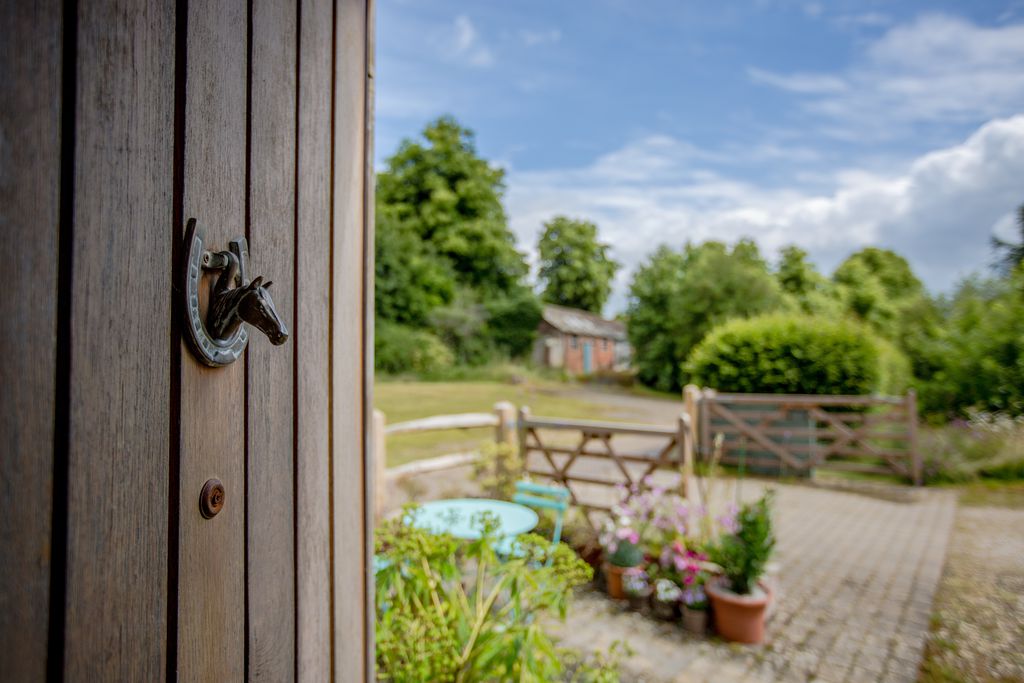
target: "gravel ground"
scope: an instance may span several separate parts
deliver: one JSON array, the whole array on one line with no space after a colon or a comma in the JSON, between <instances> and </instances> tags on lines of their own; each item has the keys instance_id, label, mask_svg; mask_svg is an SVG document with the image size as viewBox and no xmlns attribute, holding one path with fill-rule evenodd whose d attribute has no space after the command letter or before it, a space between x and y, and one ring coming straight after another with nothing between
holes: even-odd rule
<instances>
[{"instance_id":1,"label":"gravel ground","mask_svg":"<svg viewBox=\"0 0 1024 683\"><path fill-rule=\"evenodd\" d=\"M920 681L932 683L941 681L1024 682L1024 510L989 507L970 507L960 506L948 548L945 570L934 604L931 633Z\"/></svg>"}]
</instances>

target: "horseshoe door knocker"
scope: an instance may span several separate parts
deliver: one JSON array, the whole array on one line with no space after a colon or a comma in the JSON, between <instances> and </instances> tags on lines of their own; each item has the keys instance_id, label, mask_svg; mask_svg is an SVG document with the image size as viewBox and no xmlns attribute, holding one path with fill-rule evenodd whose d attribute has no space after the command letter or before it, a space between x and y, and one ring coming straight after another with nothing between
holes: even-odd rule
<instances>
[{"instance_id":1,"label":"horseshoe door knocker","mask_svg":"<svg viewBox=\"0 0 1024 683\"><path fill-rule=\"evenodd\" d=\"M195 354L204 364L214 367L223 367L237 360L246 347L249 335L242 323L246 322L265 333L274 345L282 345L288 339L288 330L278 314L268 290L272 283L263 281L262 275L249 282L247 275L248 259L247 239L239 236L229 242L229 251L213 252L205 249L205 230L197 226L196 218L190 218L186 226L185 245L185 325L189 344ZM204 322L199 306L199 288L203 271L222 271L211 287L208 311Z\"/></svg>"}]
</instances>

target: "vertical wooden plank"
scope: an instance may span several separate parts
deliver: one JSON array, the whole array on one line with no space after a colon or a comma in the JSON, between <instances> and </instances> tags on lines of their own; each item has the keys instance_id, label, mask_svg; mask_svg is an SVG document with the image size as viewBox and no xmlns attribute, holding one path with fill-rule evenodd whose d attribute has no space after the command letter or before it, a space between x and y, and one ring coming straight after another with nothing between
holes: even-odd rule
<instances>
[{"instance_id":1,"label":"vertical wooden plank","mask_svg":"<svg viewBox=\"0 0 1024 683\"><path fill-rule=\"evenodd\" d=\"M182 340L181 351L181 416L179 494L178 676L182 680L240 680L244 674L245 639L244 624L244 524L245 502L244 454L244 363L238 362L223 368L208 368L199 363ZM243 0L190 0L188 7L184 133L183 218L194 217L205 229L209 246L226 250L230 239L245 232L247 25L247 8ZM226 492L225 508L215 517L206 521L199 512L198 498L204 483L214 476L223 482Z\"/></svg>"},{"instance_id":2,"label":"vertical wooden plank","mask_svg":"<svg viewBox=\"0 0 1024 683\"><path fill-rule=\"evenodd\" d=\"M374 502L374 483L378 475L373 465L375 454L375 437L372 430L373 418L375 298L373 294L375 285L375 210L374 124L375 116L375 0L365 0L363 15L364 57L363 83L364 87L363 164L363 250L362 333L363 351L361 355L362 369L362 408L364 443L363 448L364 474L363 484L364 496L364 548L363 569L367 579L364 585L364 616L365 634L363 646L366 664L365 680L369 683L376 680L375 655L375 592L374 535L376 520L372 512L376 506Z\"/></svg>"},{"instance_id":3,"label":"vertical wooden plank","mask_svg":"<svg viewBox=\"0 0 1024 683\"><path fill-rule=\"evenodd\" d=\"M4 549L0 568L0 679L24 681L45 679L51 549L51 514L53 481L59 196L60 185L61 43L61 4L53 0L29 4L10 0L0 3L0 22L5 36L0 42L0 80L5 90L0 102L0 279L3 291L0 303L0 382L4 395L0 405L0 546Z\"/></svg>"},{"instance_id":4,"label":"vertical wooden plank","mask_svg":"<svg viewBox=\"0 0 1024 683\"><path fill-rule=\"evenodd\" d=\"M295 288L298 297L293 328L296 359L296 404L297 418L295 464L296 488L296 570L297 574L296 621L297 672L300 681L325 681L331 679L331 623L332 619L329 418L331 262L331 150L334 4L331 0L300 0L299 34L297 226Z\"/></svg>"},{"instance_id":5,"label":"vertical wooden plank","mask_svg":"<svg viewBox=\"0 0 1024 683\"><path fill-rule=\"evenodd\" d=\"M367 599L367 501L366 441L364 365L365 230L364 191L365 164L366 0L337 0L335 29L334 170L331 325L332 331L332 487L334 563L334 679L341 681L367 680L369 673L367 616L371 608Z\"/></svg>"},{"instance_id":6,"label":"vertical wooden plank","mask_svg":"<svg viewBox=\"0 0 1024 683\"><path fill-rule=\"evenodd\" d=\"M293 450L294 446L294 340L277 347L255 329L247 350L247 514L246 522L248 679L253 680L283 681L295 679L295 527ZM251 278L260 275L279 284L270 289L280 318L290 327L294 318L295 284L295 168L297 21L295 2L272 0L257 0L251 5L252 19L250 129L250 220L249 235Z\"/></svg>"},{"instance_id":7,"label":"vertical wooden plank","mask_svg":"<svg viewBox=\"0 0 1024 683\"><path fill-rule=\"evenodd\" d=\"M67 680L161 680L165 675L166 637L169 418L171 291L171 226L173 203L174 6L171 2L138 3L113 1L79 6L71 307L67 536L67 592L65 674Z\"/></svg>"}]
</instances>

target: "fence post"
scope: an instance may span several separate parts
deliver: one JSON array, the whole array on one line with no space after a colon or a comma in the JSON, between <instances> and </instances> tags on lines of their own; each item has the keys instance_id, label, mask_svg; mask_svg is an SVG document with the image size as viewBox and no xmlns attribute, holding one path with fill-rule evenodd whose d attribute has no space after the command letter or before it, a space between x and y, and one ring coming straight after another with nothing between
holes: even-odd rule
<instances>
[{"instance_id":1,"label":"fence post","mask_svg":"<svg viewBox=\"0 0 1024 683\"><path fill-rule=\"evenodd\" d=\"M530 410L528 406L523 406L519 408L517 418L517 432L519 452L521 464L525 471L528 467L527 459L528 455L526 434L527 434L526 424L530 415Z\"/></svg>"},{"instance_id":2,"label":"fence post","mask_svg":"<svg viewBox=\"0 0 1024 683\"><path fill-rule=\"evenodd\" d=\"M916 391L910 388L906 397L905 408L907 412L908 428L908 442L911 459L911 468L913 483L916 487L923 484L921 455L918 444L918 416Z\"/></svg>"},{"instance_id":3,"label":"fence post","mask_svg":"<svg viewBox=\"0 0 1024 683\"><path fill-rule=\"evenodd\" d=\"M373 441L374 469L373 473L374 481L374 499L373 504L375 520L379 522L387 506L387 483L386 478L387 470L386 453L386 417L382 411L375 409L373 413L372 436Z\"/></svg>"},{"instance_id":4,"label":"fence post","mask_svg":"<svg viewBox=\"0 0 1024 683\"><path fill-rule=\"evenodd\" d=\"M507 401L500 401L494 405L494 409L498 422L495 429L495 440L498 444L505 443L509 444L510 446L514 445L516 410L514 405Z\"/></svg>"},{"instance_id":5,"label":"fence post","mask_svg":"<svg viewBox=\"0 0 1024 683\"><path fill-rule=\"evenodd\" d=\"M698 446L698 429L699 405L701 394L700 388L693 384L689 384L684 387L683 395L684 405L684 414L689 418L688 431L684 449L684 474L687 478L687 486L689 483L689 478L693 476L696 453Z\"/></svg>"},{"instance_id":6,"label":"fence post","mask_svg":"<svg viewBox=\"0 0 1024 683\"><path fill-rule=\"evenodd\" d=\"M688 498L690 482L693 472L692 450L690 422L690 417L685 411L678 416L677 423L677 434L676 438L681 458L681 466L680 470L681 478L681 482L680 493L683 498Z\"/></svg>"}]
</instances>

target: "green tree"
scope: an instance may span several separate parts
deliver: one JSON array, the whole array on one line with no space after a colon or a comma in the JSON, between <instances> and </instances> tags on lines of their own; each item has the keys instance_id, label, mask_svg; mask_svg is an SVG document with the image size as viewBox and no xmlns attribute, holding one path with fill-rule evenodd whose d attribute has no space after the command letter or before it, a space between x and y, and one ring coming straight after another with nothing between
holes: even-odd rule
<instances>
[{"instance_id":1,"label":"green tree","mask_svg":"<svg viewBox=\"0 0 1024 683\"><path fill-rule=\"evenodd\" d=\"M775 277L771 274L755 243L749 240L741 240L731 248L720 242L707 242L696 246L688 244L681 254L662 246L637 271L631 284L627 322L630 341L634 349L634 360L640 380L661 390L678 390L684 382L682 364L694 346L700 342L710 329L732 318L752 316L792 307Z\"/></svg>"},{"instance_id":2,"label":"green tree","mask_svg":"<svg viewBox=\"0 0 1024 683\"><path fill-rule=\"evenodd\" d=\"M942 340L944 335L941 312L903 257L889 250L871 247L852 254L837 269L833 277L846 312L872 326L877 332L897 345L910 360L914 376L923 382L935 374L944 362Z\"/></svg>"},{"instance_id":3,"label":"green tree","mask_svg":"<svg viewBox=\"0 0 1024 683\"><path fill-rule=\"evenodd\" d=\"M409 224L398 219L390 206L377 206L375 250L375 308L378 319L419 327L426 325L430 311L450 303L454 298L456 286L455 275L448 261L438 256L431 243L424 241Z\"/></svg>"},{"instance_id":4,"label":"green tree","mask_svg":"<svg viewBox=\"0 0 1024 683\"><path fill-rule=\"evenodd\" d=\"M545 224L538 245L540 263L539 278L544 285L542 297L548 302L589 311L600 314L611 291L612 280L620 265L609 256L609 245L597 240L597 225L589 221L571 219L564 216L557 216Z\"/></svg>"},{"instance_id":5,"label":"green tree","mask_svg":"<svg viewBox=\"0 0 1024 683\"><path fill-rule=\"evenodd\" d=\"M782 248L776 276L784 292L791 296L804 313L825 316L838 315L842 309L835 286L824 276L819 273L808 259L808 253L795 245Z\"/></svg>"},{"instance_id":6,"label":"green tree","mask_svg":"<svg viewBox=\"0 0 1024 683\"><path fill-rule=\"evenodd\" d=\"M514 236L508 228L502 201L504 190L504 172L478 156L471 131L462 127L452 117L442 117L426 125L422 141L405 140L377 178L377 207L387 207L390 216L407 226L422 240L430 244L434 252L449 263L459 284L488 293L505 292L519 284L528 271L524 256L516 250Z\"/></svg>"},{"instance_id":7,"label":"green tree","mask_svg":"<svg viewBox=\"0 0 1024 683\"><path fill-rule=\"evenodd\" d=\"M998 255L997 266L1003 274L1009 274L1018 266L1024 263L1024 203L1018 208L1017 219L1017 225L1020 237L1019 242L1009 242L996 237L992 237L992 244Z\"/></svg>"},{"instance_id":8,"label":"green tree","mask_svg":"<svg viewBox=\"0 0 1024 683\"><path fill-rule=\"evenodd\" d=\"M993 279L969 278L962 283L946 307L945 326L947 333L942 342L941 366L924 382L923 405L928 411L947 416L962 415L971 408L987 411L1002 411L1015 415L1024 414L1024 268L1018 267L1005 278Z\"/></svg>"},{"instance_id":9,"label":"green tree","mask_svg":"<svg viewBox=\"0 0 1024 683\"><path fill-rule=\"evenodd\" d=\"M923 285L915 275L906 259L891 250L869 247L852 254L835 271L833 279L839 288L841 297L848 311L874 327L884 336L894 340L900 335L897 326L901 307L922 297L925 293Z\"/></svg>"}]
</instances>

